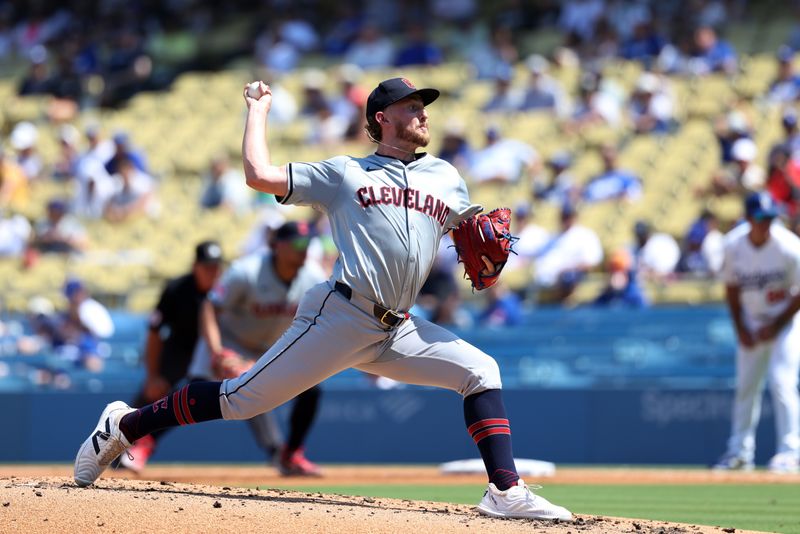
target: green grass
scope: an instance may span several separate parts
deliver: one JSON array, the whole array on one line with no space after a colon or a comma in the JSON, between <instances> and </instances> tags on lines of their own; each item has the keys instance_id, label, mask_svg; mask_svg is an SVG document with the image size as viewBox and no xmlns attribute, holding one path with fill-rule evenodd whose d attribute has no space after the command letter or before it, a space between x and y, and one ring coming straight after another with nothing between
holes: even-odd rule
<instances>
[{"instance_id":1,"label":"green grass","mask_svg":"<svg viewBox=\"0 0 800 534\"><path fill-rule=\"evenodd\" d=\"M579 514L614 516L678 522L792 534L800 534L800 486L787 484L685 485L566 485L552 484L537 492ZM473 485L431 486L397 485L341 485L335 486L310 485L301 487L286 487L293 490L393 498L476 504L482 495L482 488Z\"/></svg>"}]
</instances>

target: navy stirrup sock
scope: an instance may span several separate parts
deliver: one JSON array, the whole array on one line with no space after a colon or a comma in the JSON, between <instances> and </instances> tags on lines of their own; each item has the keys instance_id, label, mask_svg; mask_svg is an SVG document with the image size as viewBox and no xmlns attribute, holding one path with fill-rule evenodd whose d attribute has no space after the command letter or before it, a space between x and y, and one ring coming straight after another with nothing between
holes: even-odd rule
<instances>
[{"instance_id":1,"label":"navy stirrup sock","mask_svg":"<svg viewBox=\"0 0 800 534\"><path fill-rule=\"evenodd\" d=\"M221 382L194 382L151 404L138 409L124 416L120 422L120 429L130 443L159 429L202 422L222 418L219 396Z\"/></svg>"},{"instance_id":2,"label":"navy stirrup sock","mask_svg":"<svg viewBox=\"0 0 800 534\"><path fill-rule=\"evenodd\" d=\"M313 387L297 396L294 402L290 418L290 429L288 438L286 442L286 450L292 452L302 447L314 419L321 394L321 389L318 385Z\"/></svg>"},{"instance_id":3,"label":"navy stirrup sock","mask_svg":"<svg viewBox=\"0 0 800 534\"><path fill-rule=\"evenodd\" d=\"M499 490L503 491L515 485L519 479L514 462L512 448L511 433L502 398L501 390L495 389L477 393L464 398L464 416L468 431L478 447L486 468L489 479Z\"/></svg>"}]
</instances>

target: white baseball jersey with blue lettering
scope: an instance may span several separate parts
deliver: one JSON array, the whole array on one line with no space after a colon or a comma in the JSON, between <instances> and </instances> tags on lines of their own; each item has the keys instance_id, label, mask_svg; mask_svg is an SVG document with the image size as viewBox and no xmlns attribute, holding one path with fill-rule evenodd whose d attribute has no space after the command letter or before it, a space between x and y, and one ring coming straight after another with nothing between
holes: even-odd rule
<instances>
[{"instance_id":1,"label":"white baseball jersey with blue lettering","mask_svg":"<svg viewBox=\"0 0 800 534\"><path fill-rule=\"evenodd\" d=\"M223 381L220 394L223 417L227 419L242 419L275 407L330 376L351 367L412 384L439 386L467 395L501 387L499 368L492 358L441 327L413 315L394 328L387 327L373 314L372 303L404 313L412 306L431 269L442 234L483 209L471 203L463 180L449 163L424 153L408 164L394 158L375 154L362 158L341 156L314 163L292 163L287 166L288 191L280 203L312 206L328 215L334 241L340 253L331 280L314 287L303 299L291 327L249 371L237 378ZM353 295L350 299L334 289L336 281L350 286Z\"/></svg>"},{"instance_id":2,"label":"white baseball jersey with blue lettering","mask_svg":"<svg viewBox=\"0 0 800 534\"><path fill-rule=\"evenodd\" d=\"M798 393L798 375L800 371L800 320L796 317L771 341L757 344L751 348L739 345L737 353L737 392L734 405L731 437L728 444L728 453L752 462L755 451L755 431L760 417L761 399L765 378L768 377L775 412L778 453L800 454L800 397ZM777 222L772 224L768 241L756 248L748 238L750 224L743 224L726 234L722 278L726 285L738 287L744 323L751 332L770 322L787 307L791 299L800 289L800 238Z\"/></svg>"}]
</instances>

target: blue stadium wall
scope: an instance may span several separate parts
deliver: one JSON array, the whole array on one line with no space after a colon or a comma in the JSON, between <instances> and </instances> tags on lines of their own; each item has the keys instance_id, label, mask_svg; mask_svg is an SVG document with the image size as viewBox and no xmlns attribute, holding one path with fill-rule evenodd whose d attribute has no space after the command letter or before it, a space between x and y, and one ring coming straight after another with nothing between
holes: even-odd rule
<instances>
[{"instance_id":1,"label":"blue stadium wall","mask_svg":"<svg viewBox=\"0 0 800 534\"><path fill-rule=\"evenodd\" d=\"M566 463L633 464L703 464L713 461L723 450L729 427L731 396L730 391L663 390L613 391L583 390L508 390L505 397L515 443L515 455ZM459 396L450 392L415 389L388 391L327 391L308 445L309 456L321 462L360 463L431 463L477 456L464 428ZM80 443L93 427L103 405L121 395L37 393L0 395L0 410L3 434L0 455L1 462L71 462ZM154 461L175 462L263 462L264 456L255 446L245 422L217 422L182 428L165 437ZM775 445L770 406L767 398L758 437L758 462L766 462ZM285 428L286 406L276 411Z\"/></svg>"},{"instance_id":2,"label":"blue stadium wall","mask_svg":"<svg viewBox=\"0 0 800 534\"><path fill-rule=\"evenodd\" d=\"M585 309L569 310L534 310L521 326L506 330L476 329L459 333L466 339L496 357L503 373L506 404L511 421L516 455L564 463L625 464L706 464L715 460L724 449L730 426L735 339L726 310L721 306L700 307L662 307L638 311ZM363 376L351 370L324 383L321 410L308 442L309 456L321 462L359 463L376 462L431 463L478 456L464 428L460 397L454 393L422 387L384 391L366 388ZM70 462L79 445L93 427L104 404L115 399L132 400L143 375L129 366L104 375L103 390L85 388L86 393L42 392L0 392L0 462ZM245 422L213 422L175 430L163 440L154 462L259 462L265 458L255 446ZM143 317L115 316L119 343L137 354L144 335ZM770 402L767 394L758 433L757 462L765 463L774 450L774 430ZM280 407L276 412L285 429L287 407Z\"/></svg>"}]
</instances>

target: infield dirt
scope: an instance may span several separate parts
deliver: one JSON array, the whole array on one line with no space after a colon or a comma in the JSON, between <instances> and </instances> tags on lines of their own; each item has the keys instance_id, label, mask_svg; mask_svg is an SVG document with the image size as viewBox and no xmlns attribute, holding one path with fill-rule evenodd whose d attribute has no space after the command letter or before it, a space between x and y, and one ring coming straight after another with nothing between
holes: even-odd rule
<instances>
[{"instance_id":1,"label":"infield dirt","mask_svg":"<svg viewBox=\"0 0 800 534\"><path fill-rule=\"evenodd\" d=\"M268 468L257 466L154 466L145 472L149 480L120 477L121 472L109 472L92 487L79 489L72 481L71 466L0 466L0 532L187 532L374 533L424 533L489 532L496 534L523 532L568 533L610 533L624 532L677 534L734 532L730 529L641 520L579 515L574 523L490 519L479 516L472 506L430 502L300 492L268 487L272 485L310 484L377 484L476 483L476 504L484 482L481 476L444 476L427 467L329 467L325 479L282 479ZM615 470L560 470L556 477L536 482L582 483L645 482L681 483L735 480L726 475L721 478L702 471L639 471ZM775 481L764 472L745 479L751 483ZM259 485L258 489L237 487L233 485Z\"/></svg>"}]
</instances>

